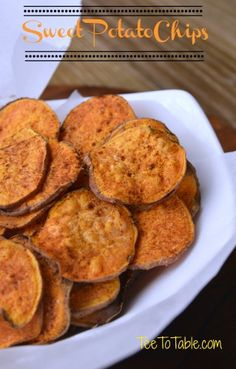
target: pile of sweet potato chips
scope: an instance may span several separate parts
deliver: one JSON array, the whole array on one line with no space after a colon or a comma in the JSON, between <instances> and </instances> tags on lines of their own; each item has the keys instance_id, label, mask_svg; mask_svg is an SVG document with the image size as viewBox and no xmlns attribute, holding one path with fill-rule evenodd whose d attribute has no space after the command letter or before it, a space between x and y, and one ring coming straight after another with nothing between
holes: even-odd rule
<instances>
[{"instance_id":1,"label":"pile of sweet potato chips","mask_svg":"<svg viewBox=\"0 0 236 369\"><path fill-rule=\"evenodd\" d=\"M195 230L193 219L200 207L200 193L195 168L187 161L185 151L178 139L162 122L149 118L137 118L129 103L120 96L107 95L89 99L72 110L66 118L61 128L56 115L44 101L26 98L14 101L0 110L0 325L0 347L4 348L21 343L42 344L52 342L63 336L71 326L90 328L108 322L122 311L125 291L136 274L134 270L146 270L157 266L168 265L177 260L193 242Z\"/></svg>"}]
</instances>

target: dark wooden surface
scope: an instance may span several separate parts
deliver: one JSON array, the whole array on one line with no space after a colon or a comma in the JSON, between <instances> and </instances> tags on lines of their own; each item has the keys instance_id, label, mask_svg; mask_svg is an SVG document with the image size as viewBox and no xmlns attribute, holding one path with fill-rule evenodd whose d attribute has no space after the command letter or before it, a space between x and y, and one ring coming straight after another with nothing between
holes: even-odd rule
<instances>
[{"instance_id":1,"label":"dark wooden surface","mask_svg":"<svg viewBox=\"0 0 236 369\"><path fill-rule=\"evenodd\" d=\"M97 38L95 50L92 45L92 39L89 25L84 25L84 37L80 39L73 37L69 50L91 50L95 51L106 50L137 50L141 51L150 50L204 50L206 55L203 63L176 63L161 62L157 63L141 62L79 62L61 63L49 83L53 86L64 85L71 86L75 84L80 85L107 87L113 88L115 86L122 89L129 88L138 91L171 88L184 89L193 94L208 113L213 114L236 128L236 116L235 105L236 85L235 81L236 71L236 48L235 25L236 11L235 0L183 0L121 0L117 1L101 0L82 0L83 5L132 5L137 6L176 5L203 5L203 17L178 17L181 27L188 23L195 28L207 27L209 34L209 39L205 41L198 40L194 46L184 37L168 43L159 44L153 39L113 39L104 34ZM122 19L125 28L136 28L137 17L124 17ZM152 27L161 17L142 17L142 23L144 27ZM111 27L116 27L118 17L105 17ZM163 36L168 36L169 30L163 30ZM166 18L171 21L171 18Z\"/></svg>"},{"instance_id":2,"label":"dark wooden surface","mask_svg":"<svg viewBox=\"0 0 236 369\"><path fill-rule=\"evenodd\" d=\"M184 351L170 350L143 350L119 363L109 368L112 369L138 369L145 368L184 369L209 369L213 368L230 369L236 368L236 347L235 343L236 313L236 251L234 251L228 259L217 276L208 284L186 310L173 321L159 336L180 336L193 337L198 340L205 339L222 339L223 350L200 351L188 350ZM236 130L225 124L220 120L213 116L208 116L225 152L236 150ZM66 88L60 86L56 88L50 88L45 91L42 97L48 99L61 98L68 97L75 87ZM107 93L117 93L128 92L119 90L81 87L78 91L84 96L89 96ZM106 348L102 348L105 356Z\"/></svg>"}]
</instances>

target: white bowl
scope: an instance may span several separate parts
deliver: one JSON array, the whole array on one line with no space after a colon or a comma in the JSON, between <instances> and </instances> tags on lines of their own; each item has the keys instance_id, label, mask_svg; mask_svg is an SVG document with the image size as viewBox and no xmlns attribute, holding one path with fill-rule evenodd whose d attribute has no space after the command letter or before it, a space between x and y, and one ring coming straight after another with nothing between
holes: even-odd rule
<instances>
[{"instance_id":1,"label":"white bowl","mask_svg":"<svg viewBox=\"0 0 236 369\"><path fill-rule=\"evenodd\" d=\"M124 313L120 318L108 324L79 334L52 344L43 346L19 346L0 351L0 365L5 369L63 369L67 368L74 369L82 368L87 369L104 368L132 354L141 348L137 336L146 336L150 339L158 335L194 298L207 283L216 275L223 263L234 247L236 210L235 201L235 189L230 172L225 161L225 155L206 116L196 101L189 93L179 90L166 90L123 95L130 103L139 117L151 117L163 121L179 138L182 144L186 149L188 158L196 168L200 180L202 199L202 209L198 218L195 243L179 262L168 268L157 268L143 274L136 282L133 288ZM75 97L68 105L63 101L59 100L50 102L51 106L63 115L81 99ZM61 104L65 104L63 108L59 108Z\"/></svg>"}]
</instances>

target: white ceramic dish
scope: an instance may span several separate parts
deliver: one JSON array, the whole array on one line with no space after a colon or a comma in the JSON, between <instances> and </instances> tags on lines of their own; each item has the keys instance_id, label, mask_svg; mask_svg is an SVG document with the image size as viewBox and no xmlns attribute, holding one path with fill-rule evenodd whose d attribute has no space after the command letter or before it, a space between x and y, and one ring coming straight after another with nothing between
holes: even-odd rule
<instances>
[{"instance_id":1,"label":"white ceramic dish","mask_svg":"<svg viewBox=\"0 0 236 369\"><path fill-rule=\"evenodd\" d=\"M132 295L127 303L125 314L118 319L106 325L82 333L50 345L42 346L20 346L0 351L0 359L1 367L5 369L66 369L89 369L104 368L132 354L139 349L139 341L136 337L142 335L151 338L159 334L194 298L207 283L214 277L233 248L236 237L235 232L236 209L235 202L235 190L232 178L225 161L225 155L205 115L196 101L190 94L179 90L160 91L125 95L139 117L152 117L163 121L179 137L181 142L186 149L189 160L196 166L201 186L202 198L202 209L197 224L197 236L194 245L179 262L170 267L155 269L146 273L137 280L132 291ZM50 102L53 108L57 109L64 101L59 100Z\"/></svg>"}]
</instances>

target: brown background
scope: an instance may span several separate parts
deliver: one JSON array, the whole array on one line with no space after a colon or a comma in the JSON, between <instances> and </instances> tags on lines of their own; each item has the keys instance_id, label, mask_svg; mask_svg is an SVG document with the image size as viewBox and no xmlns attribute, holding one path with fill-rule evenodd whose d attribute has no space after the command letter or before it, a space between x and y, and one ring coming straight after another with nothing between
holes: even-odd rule
<instances>
[{"instance_id":1,"label":"brown background","mask_svg":"<svg viewBox=\"0 0 236 369\"><path fill-rule=\"evenodd\" d=\"M157 63L139 62L109 62L61 63L50 82L50 86L67 86L71 88L78 87L79 91L83 86L107 87L125 90L139 91L177 88L187 90L195 96L208 114L223 119L224 122L236 127L236 110L235 106L236 78L236 43L235 30L236 8L234 0L205 0L201 1L189 0L163 0L159 2L152 0L128 0L111 1L103 0L84 0L83 5L173 5L204 5L204 17L185 17L179 18L182 23L190 22L192 26L198 27L207 26L209 34L209 40L197 43L197 48L205 50L205 61L201 63L192 63L188 62L180 63L161 62ZM194 50L187 39L178 40L171 48L169 44L161 47L153 41L141 40L121 42L103 37L98 38L96 50L117 50L121 49L138 50L161 50L174 48L184 50ZM85 50L91 49L91 38L87 32L83 40L73 39L70 50ZM125 17L125 26L134 26L137 19L136 17ZM143 22L146 26L153 24L158 18L143 18ZM109 23L114 26L117 18L109 17Z\"/></svg>"}]
</instances>

